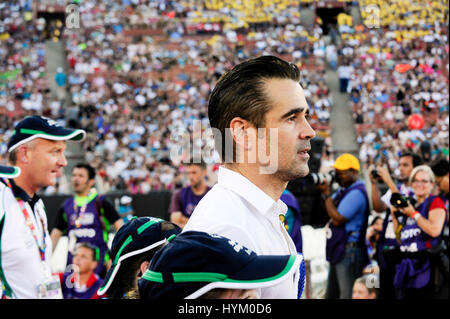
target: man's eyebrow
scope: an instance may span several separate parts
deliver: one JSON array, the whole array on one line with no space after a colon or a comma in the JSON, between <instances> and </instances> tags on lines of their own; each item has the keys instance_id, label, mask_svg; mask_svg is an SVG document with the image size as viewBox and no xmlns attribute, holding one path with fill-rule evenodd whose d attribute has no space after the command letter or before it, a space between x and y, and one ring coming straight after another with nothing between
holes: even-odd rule
<instances>
[{"instance_id":1,"label":"man's eyebrow","mask_svg":"<svg viewBox=\"0 0 450 319\"><path fill-rule=\"evenodd\" d=\"M309 114L309 107L308 109L307 107L305 112L305 108L295 108L293 109L292 109L283 115L282 114L281 119L284 119L290 117L290 116L299 113L303 113L304 111L306 116L307 115Z\"/></svg>"},{"instance_id":2,"label":"man's eyebrow","mask_svg":"<svg viewBox=\"0 0 450 319\"><path fill-rule=\"evenodd\" d=\"M64 149L64 147L62 146L53 146L51 149L51 151L63 151Z\"/></svg>"}]
</instances>

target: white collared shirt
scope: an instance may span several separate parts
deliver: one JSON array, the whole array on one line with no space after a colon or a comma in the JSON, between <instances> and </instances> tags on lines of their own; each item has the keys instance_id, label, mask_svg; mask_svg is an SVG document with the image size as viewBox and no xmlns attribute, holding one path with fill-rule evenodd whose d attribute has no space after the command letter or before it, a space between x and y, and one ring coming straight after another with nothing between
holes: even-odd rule
<instances>
[{"instance_id":1,"label":"white collared shirt","mask_svg":"<svg viewBox=\"0 0 450 319\"><path fill-rule=\"evenodd\" d=\"M242 175L221 166L218 173L218 183L204 196L195 209L183 231L191 230L217 234L231 239L261 255L297 255L297 250L291 238L279 218L280 214L285 214L288 208L280 199L276 202L268 195ZM273 287L260 289L260 297L266 299L297 299L299 271L294 276Z\"/></svg>"},{"instance_id":2,"label":"white collared shirt","mask_svg":"<svg viewBox=\"0 0 450 319\"><path fill-rule=\"evenodd\" d=\"M4 284L12 298L27 299L38 299L38 293L37 286L46 280L51 274L52 243L47 228L47 219L42 199L36 202L33 211L27 201L23 207L27 210L33 225L37 231L38 241L41 245L44 240L44 231L46 244L45 257L45 262L41 261L39 250L35 240L30 229L27 225L21 208L12 191L0 181L0 255L1 259L0 268L1 278ZM42 219L44 226L39 220Z\"/></svg>"}]
</instances>

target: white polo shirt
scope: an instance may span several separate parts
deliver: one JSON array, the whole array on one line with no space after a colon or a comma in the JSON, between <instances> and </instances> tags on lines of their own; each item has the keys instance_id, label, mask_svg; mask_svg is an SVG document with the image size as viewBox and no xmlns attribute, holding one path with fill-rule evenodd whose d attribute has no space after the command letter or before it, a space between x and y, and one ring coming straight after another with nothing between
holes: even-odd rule
<instances>
[{"instance_id":1,"label":"white polo shirt","mask_svg":"<svg viewBox=\"0 0 450 319\"><path fill-rule=\"evenodd\" d=\"M38 299L38 294L37 287L46 278L43 264L41 260L39 250L31 231L29 227L27 227L23 213L11 189L1 182L0 184L0 279L8 295L13 298ZM47 219L42 199L38 199L34 205L34 213L31 208L29 202L26 201L24 206L27 210L34 226L37 230L38 242L42 244L46 232L45 240L46 244L45 257L45 264L48 272L51 270L52 243L47 228ZM42 226L41 218L45 224Z\"/></svg>"},{"instance_id":2,"label":"white polo shirt","mask_svg":"<svg viewBox=\"0 0 450 319\"><path fill-rule=\"evenodd\" d=\"M229 238L254 251L260 255L297 255L297 250L291 238L279 218L279 214L285 214L288 208L280 199L276 202L268 195L242 175L226 168L221 166L218 173L218 183L201 199L183 230L184 231L192 230L218 234ZM298 285L299 273L298 269L292 277L273 287L260 289L260 297L266 299L296 299L298 294Z\"/></svg>"}]
</instances>

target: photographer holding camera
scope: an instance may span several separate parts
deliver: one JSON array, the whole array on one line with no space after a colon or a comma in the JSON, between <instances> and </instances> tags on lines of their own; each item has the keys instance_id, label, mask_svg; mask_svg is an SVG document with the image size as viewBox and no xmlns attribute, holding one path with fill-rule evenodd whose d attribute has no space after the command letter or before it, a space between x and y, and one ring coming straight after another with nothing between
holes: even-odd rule
<instances>
[{"instance_id":1,"label":"photographer holding camera","mask_svg":"<svg viewBox=\"0 0 450 319\"><path fill-rule=\"evenodd\" d=\"M408 179L414 167L422 164L423 162L420 156L409 152L405 152L400 155L399 164L399 177L397 183L394 182L386 166L378 165L370 172L371 190L371 197L374 210L379 213L386 212L381 233L377 243L376 256L380 272L380 290L379 299L395 299L396 295L393 283L393 279L395 272L395 265L398 261L398 242L396 241L392 218L389 209L391 197L393 193L399 193L406 196L412 196L413 192ZM379 182L386 184L389 188L387 192L381 197L378 187Z\"/></svg>"},{"instance_id":2,"label":"photographer holding camera","mask_svg":"<svg viewBox=\"0 0 450 319\"><path fill-rule=\"evenodd\" d=\"M330 219L327 231L326 256L330 264L326 296L327 299L351 299L352 295L352 288L355 280L362 275L362 270L369 260L365 243L365 238L367 226L369 210L369 205L367 193L364 183L358 179L358 174L360 170L360 164L357 158L351 154L345 153L338 157L334 165L336 172L336 180L340 187L337 192L332 195L327 181L316 187L322 192L325 208Z\"/></svg>"},{"instance_id":3,"label":"photographer holding camera","mask_svg":"<svg viewBox=\"0 0 450 319\"><path fill-rule=\"evenodd\" d=\"M401 260L395 267L394 285L397 289L399 299L438 298L448 289L448 285L443 285L446 275L448 278L448 270L443 270L440 261L442 234L446 219L446 212L444 204L441 198L431 194L436 179L430 167L426 165L421 165L413 169L409 181L413 188L414 194L417 201L415 205L409 200L399 194L394 194L390 209L397 238L399 242Z\"/></svg>"}]
</instances>

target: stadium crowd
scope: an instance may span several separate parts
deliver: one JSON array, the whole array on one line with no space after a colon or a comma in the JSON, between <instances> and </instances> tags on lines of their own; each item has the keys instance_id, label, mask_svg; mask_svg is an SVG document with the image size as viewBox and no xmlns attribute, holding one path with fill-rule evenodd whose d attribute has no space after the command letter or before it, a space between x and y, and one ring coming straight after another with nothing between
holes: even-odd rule
<instances>
[{"instance_id":1,"label":"stadium crowd","mask_svg":"<svg viewBox=\"0 0 450 319\"><path fill-rule=\"evenodd\" d=\"M359 159L366 169L380 162L385 163L394 177L400 177L400 157L406 150L419 154L426 164L440 158L449 159L449 119L448 8L444 9L446 1L428 1L430 6L423 6L425 1L397 1L390 5L374 0L360 1L361 8L372 5L380 9L377 29L354 24L351 19L338 17L339 38L325 37L319 22L309 29L302 26L298 6L301 1L271 1L251 2L247 5L230 1L161 1L117 0L101 1L89 0L80 2L81 28L66 29L60 34L61 21L47 25L44 19L32 19L30 2L22 1L11 4L0 4L0 164L6 164L7 144L16 122L27 115L39 114L87 131L87 137L82 146L86 153L86 160L98 171L97 182L100 192L121 191L133 194L145 194L152 190L178 190L187 184L185 160L189 159L187 143L204 151L213 145L213 139L205 133L209 127L207 108L209 95L222 74L244 60L258 55L275 55L300 66L306 99L311 108L311 124L320 136L326 137L327 149L331 147L329 118L333 101L325 79L326 62L339 73L345 67L349 82L341 82L341 90L348 93L358 135ZM67 58L67 99L51 95L46 75L45 42L48 38L63 42ZM205 159L209 163L207 181L211 187L218 165L218 157L209 152ZM70 193L69 184L63 176L55 188L47 188L46 193ZM174 157L172 150L180 145L186 147ZM326 160L330 167L335 161L327 155ZM362 18L370 19L362 9ZM182 139L184 132L189 136L188 140ZM412 114L418 122L413 124Z\"/></svg>"},{"instance_id":2,"label":"stadium crowd","mask_svg":"<svg viewBox=\"0 0 450 319\"><path fill-rule=\"evenodd\" d=\"M340 51L341 63L350 66L351 72L347 90L350 96L350 102L358 132L358 141L360 145L360 159L367 164L382 161L388 164L393 173L398 176L399 153L406 149L420 154L427 163L439 157L448 158L449 153L448 134L449 123L448 76L448 7L446 12L445 3L433 0L429 6L421 5L421 1L397 1L390 6L376 1L363 1L360 6L379 5L380 28L363 28L356 26L346 25L345 32L341 33L341 41Z\"/></svg>"},{"instance_id":3,"label":"stadium crowd","mask_svg":"<svg viewBox=\"0 0 450 319\"><path fill-rule=\"evenodd\" d=\"M313 108L313 125L329 134L329 108L331 104L331 97L325 84L323 56L325 45L319 25L309 31L299 24L298 12L293 14L293 6L284 1L285 10L280 12L277 24L261 24L244 32L239 31L241 25L230 22L219 30L208 26L228 16L241 16L244 9L245 17L250 17L249 9L227 3L211 2L204 8L196 1L179 4L172 2L154 2L106 1L97 6L94 1L85 1L80 4L80 13L83 17L81 29L66 29L62 35L68 59L67 82L71 105L61 108L63 101L47 95L38 97L39 103L31 109L24 107L25 114L37 113L51 116L61 121L67 118L70 123L86 130L89 136L83 146L86 151L86 159L99 171L101 191L127 191L133 194L163 189L172 190L187 182L182 173L186 171L181 162L187 156L183 153L178 162L170 157L170 151L177 145L176 132L187 131L192 137L192 145L207 146L213 143L212 139L193 132L194 121L199 121L203 134L209 126L206 115L207 98L218 78L228 69L251 56L266 54L276 54L303 67L303 84L308 101ZM47 192L68 193L67 182L62 181L57 189L49 188ZM8 117L2 133L7 138L11 132L13 117ZM240 17L240 21L256 22L271 21L272 15L264 16L261 10L260 21ZM41 37L35 45L42 60L44 44ZM264 3L266 11L279 3ZM14 36L9 39L21 45L21 38ZM143 29L145 20L154 27ZM218 158L211 155L210 163L215 164ZM29 82L29 88L36 87L35 82ZM215 178L210 174L210 185ZM28 70L24 70L23 74L28 77ZM217 170L216 165L209 170ZM216 16L219 11L222 18ZM37 28L30 23L30 28Z\"/></svg>"}]
</instances>

